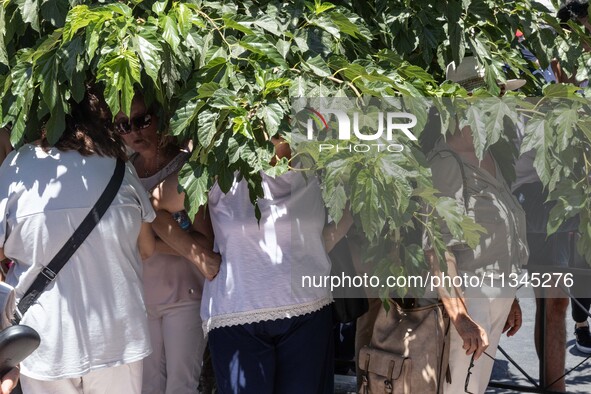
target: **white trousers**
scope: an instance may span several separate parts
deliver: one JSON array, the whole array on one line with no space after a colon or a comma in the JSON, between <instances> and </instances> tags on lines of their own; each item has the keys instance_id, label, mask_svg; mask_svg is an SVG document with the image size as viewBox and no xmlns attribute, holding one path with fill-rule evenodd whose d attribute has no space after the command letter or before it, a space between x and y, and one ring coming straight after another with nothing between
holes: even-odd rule
<instances>
[{"instance_id":1,"label":"white trousers","mask_svg":"<svg viewBox=\"0 0 591 394\"><path fill-rule=\"evenodd\" d=\"M206 345L202 329L202 321L200 317L200 303L189 302L147 308L148 322L153 353L144 359L143 382L142 394L196 394L200 376L204 350Z\"/></svg>"},{"instance_id":2,"label":"white trousers","mask_svg":"<svg viewBox=\"0 0 591 394\"><path fill-rule=\"evenodd\" d=\"M486 353L494 358L496 353L502 332L515 296L515 290L508 287L501 289L484 286L480 288L467 288L464 293L469 314L476 323L483 327L488 336L489 344ZM450 330L450 354L449 361L451 376L451 383L445 383L444 393L449 394L465 393L464 388L472 355L466 355L463 347L463 341L452 323ZM469 382L468 391L475 394L481 394L485 392L489 382L494 360L484 354L474 362Z\"/></svg>"},{"instance_id":3,"label":"white trousers","mask_svg":"<svg viewBox=\"0 0 591 394\"><path fill-rule=\"evenodd\" d=\"M81 377L64 379L53 381L46 381L38 380L21 375L21 383L23 394L141 394L142 368L142 361L135 362L114 367L103 368L91 371Z\"/></svg>"}]
</instances>

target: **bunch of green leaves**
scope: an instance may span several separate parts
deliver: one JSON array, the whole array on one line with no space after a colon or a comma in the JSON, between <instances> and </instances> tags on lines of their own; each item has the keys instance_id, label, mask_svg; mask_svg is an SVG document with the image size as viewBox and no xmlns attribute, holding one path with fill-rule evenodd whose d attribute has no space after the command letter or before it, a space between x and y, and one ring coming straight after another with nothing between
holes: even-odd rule
<instances>
[{"instance_id":1,"label":"bunch of green leaves","mask_svg":"<svg viewBox=\"0 0 591 394\"><path fill-rule=\"evenodd\" d=\"M579 230L581 238L578 244L578 251L585 257L586 261L591 262L591 201L587 197L591 191L590 175L591 171L591 106L589 100L575 95L576 87L552 85L545 89L546 97L538 100L530 100L518 110L524 114L525 124L525 136L521 149L522 154L535 148L534 166L540 178L549 192L549 199L556 202L551 211L547 228L549 234L555 233L566 220L576 215L580 218ZM572 97L564 98L569 92Z\"/></svg>"},{"instance_id":2,"label":"bunch of green leaves","mask_svg":"<svg viewBox=\"0 0 591 394\"><path fill-rule=\"evenodd\" d=\"M460 0L438 1L434 0L418 1L402 1L372 0L368 1L349 1L354 9L368 22L370 30L377 33L372 43L375 50L387 48L394 51L404 60L421 67L441 81L445 78L446 65L453 60L458 65L466 54L476 56L485 69L488 87L493 94L498 94L497 82L520 74L531 82L525 89L529 93L539 92L540 85L531 73L532 64L528 64L516 49L518 44L517 31L524 33L530 48L540 61L544 68L555 55L555 34L547 26L558 26L555 16L544 6L538 2L530 0L520 1Z\"/></svg>"},{"instance_id":3,"label":"bunch of green leaves","mask_svg":"<svg viewBox=\"0 0 591 394\"><path fill-rule=\"evenodd\" d=\"M497 80L508 78L501 70L506 62L514 74L521 72L532 82L533 90L541 88L514 44L515 29L523 31L543 66L565 51L556 46L563 42L572 44L579 36L558 31L559 39L541 24L557 25L553 16L531 0L520 2L479 0L423 1L271 1L156 1L4 0L0 8L0 125L12 125L11 139L15 145L38 138L44 128L51 143L57 140L65 128L64 120L72 102L80 101L89 77L101 85L112 113L128 113L135 90L140 89L148 102L156 101L162 109L161 118L171 120L162 132L193 140L193 155L180 174L180 183L187 196L186 205L191 216L207 201L207 193L216 181L225 192L230 188L236 173L246 180L257 213L256 201L262 194L261 171L275 177L289 170L291 163L285 158L272 167L273 147L268 138L277 134L290 142L291 99L302 97L437 97L466 96L466 91L443 81L445 65L452 60L458 62L471 51L485 67L489 93L498 94ZM434 207L427 215L443 218L458 236L469 239L479 231L447 200L437 198L432 186L428 166L418 146L412 145L400 155L377 154L362 160L356 155L316 157L311 166L319 172L324 196L332 217L338 220L348 199L375 258L394 241L403 245L397 249L398 263L386 258L384 265L390 272L424 268L420 242L416 240L417 222L436 223L417 214L421 205ZM485 110L491 128L480 128L477 116L467 116L464 124L476 128L475 145L478 154L512 138L499 128L500 120L515 119L515 110L497 103ZM537 153L561 163L571 162L567 147L546 138ZM427 108L419 101L409 101L405 108L419 117L415 132L419 135L427 121ZM536 168L552 191L562 186L545 176L547 160L537 159ZM451 108L441 107L443 131L453 126ZM590 142L583 126L576 125L577 135L584 147ZM568 194L567 202L577 210L576 196ZM435 223L429 230L435 240L440 238ZM582 151L572 155L576 167ZM537 129L528 125L527 134L535 134ZM566 178L579 183L572 171ZM591 229L586 242L591 243Z\"/></svg>"}]
</instances>

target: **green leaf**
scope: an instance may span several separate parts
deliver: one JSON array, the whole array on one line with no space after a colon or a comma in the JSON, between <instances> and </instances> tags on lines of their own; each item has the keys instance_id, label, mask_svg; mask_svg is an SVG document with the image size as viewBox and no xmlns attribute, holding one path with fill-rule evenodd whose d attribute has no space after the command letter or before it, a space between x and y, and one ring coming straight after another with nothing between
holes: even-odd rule
<instances>
[{"instance_id":1,"label":"green leaf","mask_svg":"<svg viewBox=\"0 0 591 394\"><path fill-rule=\"evenodd\" d=\"M551 84L544 87L543 93L545 97L552 98L565 98L574 96L575 94L580 88L576 86L563 84Z\"/></svg>"},{"instance_id":2,"label":"green leaf","mask_svg":"<svg viewBox=\"0 0 591 394\"><path fill-rule=\"evenodd\" d=\"M42 94L42 98L52 113L57 102L62 100L58 96L59 92L57 76L58 70L57 68L58 64L55 50L51 53L48 53L38 60L37 67L41 69L39 76L40 89Z\"/></svg>"},{"instance_id":3,"label":"green leaf","mask_svg":"<svg viewBox=\"0 0 591 394\"><path fill-rule=\"evenodd\" d=\"M279 103L275 102L271 102L261 107L259 116L262 118L265 124L267 132L269 136L275 135L277 132L282 119L283 119L284 113L282 108Z\"/></svg>"},{"instance_id":4,"label":"green leaf","mask_svg":"<svg viewBox=\"0 0 591 394\"><path fill-rule=\"evenodd\" d=\"M346 204L348 200L344 186L340 184L338 185L326 193L323 193L324 199L328 209L330 217L337 223L341 220Z\"/></svg>"},{"instance_id":5,"label":"green leaf","mask_svg":"<svg viewBox=\"0 0 591 394\"><path fill-rule=\"evenodd\" d=\"M162 86L164 87L167 98L172 98L176 91L176 83L180 80L181 76L177 65L174 56L166 46L163 49L162 57L161 74Z\"/></svg>"},{"instance_id":6,"label":"green leaf","mask_svg":"<svg viewBox=\"0 0 591 394\"><path fill-rule=\"evenodd\" d=\"M50 22L52 26L57 27L63 27L65 23L66 17L69 10L70 5L68 0L44 0L42 4L40 9L42 18L45 20Z\"/></svg>"},{"instance_id":7,"label":"green leaf","mask_svg":"<svg viewBox=\"0 0 591 394\"><path fill-rule=\"evenodd\" d=\"M134 87L135 83L140 83L140 63L135 53L128 50L122 50L119 54L111 53L98 67L97 80L105 82L105 98L114 117L120 110L129 116L132 101L135 94Z\"/></svg>"},{"instance_id":8,"label":"green leaf","mask_svg":"<svg viewBox=\"0 0 591 394\"><path fill-rule=\"evenodd\" d=\"M307 90L307 82L308 82L304 77L300 76L297 76L293 81L289 89L289 95L291 98L302 97L306 96Z\"/></svg>"},{"instance_id":9,"label":"green leaf","mask_svg":"<svg viewBox=\"0 0 591 394\"><path fill-rule=\"evenodd\" d=\"M183 165L179 173L179 186L185 194L185 208L190 218L193 217L198 213L200 207L207 204L207 195L213 183L210 177L207 167L191 161Z\"/></svg>"},{"instance_id":10,"label":"green leaf","mask_svg":"<svg viewBox=\"0 0 591 394\"><path fill-rule=\"evenodd\" d=\"M247 35L254 35L255 33L253 30L246 26L252 24L252 22L248 22L246 23L243 21L239 22L234 20L235 15L227 15L222 18L222 19L226 28L229 28L234 29L243 33Z\"/></svg>"},{"instance_id":11,"label":"green leaf","mask_svg":"<svg viewBox=\"0 0 591 394\"><path fill-rule=\"evenodd\" d=\"M38 0L15 0L21 13L22 18L25 23L29 23L35 31L39 32L39 4Z\"/></svg>"},{"instance_id":12,"label":"green leaf","mask_svg":"<svg viewBox=\"0 0 591 394\"><path fill-rule=\"evenodd\" d=\"M265 174L269 176L274 178L285 174L289 171L289 162L287 158L283 157L282 159L278 160L274 166L270 166L270 167L264 170Z\"/></svg>"},{"instance_id":13,"label":"green leaf","mask_svg":"<svg viewBox=\"0 0 591 394\"><path fill-rule=\"evenodd\" d=\"M194 120L200 110L204 105L204 101L193 99L191 99L179 105L179 106L173 115L170 122L170 130L171 134L177 136L182 135L186 135L186 131Z\"/></svg>"},{"instance_id":14,"label":"green leaf","mask_svg":"<svg viewBox=\"0 0 591 394\"><path fill-rule=\"evenodd\" d=\"M330 18L335 25L339 28L340 32L347 34L354 37L361 36L361 33L357 25L344 15L340 13L334 12L330 12Z\"/></svg>"},{"instance_id":15,"label":"green leaf","mask_svg":"<svg viewBox=\"0 0 591 394\"><path fill-rule=\"evenodd\" d=\"M534 166L542 182L546 184L550 181L551 173L551 169L547 149L549 145L551 134L549 125L545 119L534 118L527 123L525 131L526 131L522 144L521 149L522 154L535 148L536 153L534 161Z\"/></svg>"},{"instance_id":16,"label":"green leaf","mask_svg":"<svg viewBox=\"0 0 591 394\"><path fill-rule=\"evenodd\" d=\"M464 26L464 22L462 18L462 4L457 0L451 0L447 2L447 27L452 55L452 60L459 65L464 56L466 46L463 32ZM465 10L466 9L465 4L463 4Z\"/></svg>"},{"instance_id":17,"label":"green leaf","mask_svg":"<svg viewBox=\"0 0 591 394\"><path fill-rule=\"evenodd\" d=\"M478 244L480 240L480 233L486 234L486 230L481 226L475 223L473 219L463 214L464 206L459 206L457 200L447 197L440 197L435 206L437 213L444 221L452 236L457 239L467 243L471 248L475 248Z\"/></svg>"},{"instance_id":18,"label":"green leaf","mask_svg":"<svg viewBox=\"0 0 591 394\"><path fill-rule=\"evenodd\" d=\"M555 200L556 204L551 210L549 214L549 219L547 225L547 230L548 234L552 234L557 231L564 221L578 214L585 206L587 198L582 188L573 181L569 179L562 179L554 190L550 193L549 198L551 200Z\"/></svg>"},{"instance_id":19,"label":"green leaf","mask_svg":"<svg viewBox=\"0 0 591 394\"><path fill-rule=\"evenodd\" d=\"M178 22L178 26L179 30L181 36L186 36L189 32L191 28L193 15L190 8L186 5L182 3L177 3L176 18Z\"/></svg>"},{"instance_id":20,"label":"green leaf","mask_svg":"<svg viewBox=\"0 0 591 394\"><path fill-rule=\"evenodd\" d=\"M240 153L239 151L241 147L241 143L236 139L241 137L237 134L228 137L227 144L227 149L225 153L227 155L229 164L233 164L237 162L240 158Z\"/></svg>"},{"instance_id":21,"label":"green leaf","mask_svg":"<svg viewBox=\"0 0 591 394\"><path fill-rule=\"evenodd\" d=\"M198 132L197 130L198 140L199 144L204 147L208 147L213 139L216 133L217 129L217 122L219 115L218 111L213 112L206 110L198 114L197 118L198 122Z\"/></svg>"},{"instance_id":22,"label":"green leaf","mask_svg":"<svg viewBox=\"0 0 591 394\"><path fill-rule=\"evenodd\" d=\"M84 28L94 21L94 17L92 20L88 15L89 11L88 6L84 5L78 5L70 10L66 18L66 21L63 32L63 36L64 42L69 42L73 37L80 29Z\"/></svg>"},{"instance_id":23,"label":"green leaf","mask_svg":"<svg viewBox=\"0 0 591 394\"><path fill-rule=\"evenodd\" d=\"M74 72L77 70L78 66L82 64L80 61L79 57L84 54L85 49L82 37L81 36L77 36L72 40L64 47L60 51L61 63L67 79L72 80Z\"/></svg>"},{"instance_id":24,"label":"green leaf","mask_svg":"<svg viewBox=\"0 0 591 394\"><path fill-rule=\"evenodd\" d=\"M72 76L70 83L71 89L71 97L77 102L81 102L84 96L86 91L85 78L86 77L85 73L80 70L76 70Z\"/></svg>"},{"instance_id":25,"label":"green leaf","mask_svg":"<svg viewBox=\"0 0 591 394\"><path fill-rule=\"evenodd\" d=\"M306 6L317 15L334 8L336 7L335 5L328 2L323 2L320 0L315 0L313 5L309 4L311 3L306 3Z\"/></svg>"},{"instance_id":26,"label":"green leaf","mask_svg":"<svg viewBox=\"0 0 591 394\"><path fill-rule=\"evenodd\" d=\"M313 73L320 77L326 77L331 75L330 69L324 60L318 55L311 58L302 63L306 66L310 68Z\"/></svg>"},{"instance_id":27,"label":"green leaf","mask_svg":"<svg viewBox=\"0 0 591 394\"><path fill-rule=\"evenodd\" d=\"M557 147L559 151L563 151L567 149L572 142L573 132L577 123L579 116L578 118L577 110L573 108L563 108L554 112L558 112L558 115L553 122L555 128L556 136Z\"/></svg>"},{"instance_id":28,"label":"green leaf","mask_svg":"<svg viewBox=\"0 0 591 394\"><path fill-rule=\"evenodd\" d=\"M159 73L162 60L160 55L161 47L157 39L151 35L147 35L142 36L140 31L140 35L134 36L134 48L142 62L145 70L149 77L157 84L159 79Z\"/></svg>"},{"instance_id":29,"label":"green leaf","mask_svg":"<svg viewBox=\"0 0 591 394\"><path fill-rule=\"evenodd\" d=\"M31 87L24 92L23 96L20 96L20 106L11 130L10 136L11 138L11 143L15 148L19 147L22 143L24 136L29 116L29 113L32 101L33 95L36 91Z\"/></svg>"},{"instance_id":30,"label":"green leaf","mask_svg":"<svg viewBox=\"0 0 591 394\"><path fill-rule=\"evenodd\" d=\"M385 223L385 218L379 214L378 208L380 203L380 197L374 175L368 169L363 169L358 172L356 176L352 175L352 189L351 206L352 212L359 215L364 233L370 241L376 239L379 235Z\"/></svg>"},{"instance_id":31,"label":"green leaf","mask_svg":"<svg viewBox=\"0 0 591 394\"><path fill-rule=\"evenodd\" d=\"M233 118L233 132L241 135L250 139L254 138L252 130L252 124L246 116L237 116ZM233 158L232 154L229 155Z\"/></svg>"},{"instance_id":32,"label":"green leaf","mask_svg":"<svg viewBox=\"0 0 591 394\"><path fill-rule=\"evenodd\" d=\"M128 18L132 18L132 12L131 8L122 2L118 2L114 3L108 4L103 7L104 9L119 15L124 16Z\"/></svg>"},{"instance_id":33,"label":"green leaf","mask_svg":"<svg viewBox=\"0 0 591 394\"><path fill-rule=\"evenodd\" d=\"M269 32L274 35L278 36L282 34L281 33L277 21L276 17L266 14L258 15L254 21L254 25L259 27Z\"/></svg>"},{"instance_id":34,"label":"green leaf","mask_svg":"<svg viewBox=\"0 0 591 394\"><path fill-rule=\"evenodd\" d=\"M516 113L515 109L512 110L507 104L505 100L493 98L484 100L481 104L488 113L485 119L485 127L489 136L488 144L491 145L495 144L501 137L504 126L504 118L508 117L516 121Z\"/></svg>"},{"instance_id":35,"label":"green leaf","mask_svg":"<svg viewBox=\"0 0 591 394\"><path fill-rule=\"evenodd\" d=\"M33 75L32 65L24 62L20 62L12 69L11 76L12 80L11 91L14 96L18 98L25 96L27 92L31 90L32 86L32 73Z\"/></svg>"},{"instance_id":36,"label":"green leaf","mask_svg":"<svg viewBox=\"0 0 591 394\"><path fill-rule=\"evenodd\" d=\"M471 218L467 216L463 216L462 220L460 223L462 230L463 238L466 243L472 248L476 248L480 242L481 234L486 234L487 232L485 228L476 222Z\"/></svg>"},{"instance_id":37,"label":"green leaf","mask_svg":"<svg viewBox=\"0 0 591 394\"><path fill-rule=\"evenodd\" d=\"M460 128L467 126L471 127L474 144L475 152L478 159L482 161L484 151L487 146L487 130L483 119L484 117L482 112L476 105L470 105L466 112L466 118L460 121Z\"/></svg>"},{"instance_id":38,"label":"green leaf","mask_svg":"<svg viewBox=\"0 0 591 394\"><path fill-rule=\"evenodd\" d=\"M310 23L322 29L332 35L335 39L340 40L341 38L340 31L339 27L335 24L329 16L323 15L318 17L310 19Z\"/></svg>"},{"instance_id":39,"label":"green leaf","mask_svg":"<svg viewBox=\"0 0 591 394\"><path fill-rule=\"evenodd\" d=\"M5 65L9 65L8 55L6 49L5 37L6 35L6 13L4 5L0 5L0 63Z\"/></svg>"},{"instance_id":40,"label":"green leaf","mask_svg":"<svg viewBox=\"0 0 591 394\"><path fill-rule=\"evenodd\" d=\"M177 29L177 24L175 20L171 17L167 15L160 18L160 26L162 29L162 36L165 41L170 45L173 51L176 51L180 42L179 33Z\"/></svg>"},{"instance_id":41,"label":"green leaf","mask_svg":"<svg viewBox=\"0 0 591 394\"><path fill-rule=\"evenodd\" d=\"M99 41L104 23L100 22L90 25L86 30L86 51L88 56L88 60L91 62L93 60L99 45Z\"/></svg>"},{"instance_id":42,"label":"green leaf","mask_svg":"<svg viewBox=\"0 0 591 394\"><path fill-rule=\"evenodd\" d=\"M274 44L270 43L266 36L254 35L249 35L240 40L240 45L254 53L265 57L277 64L282 66L287 67L287 64L280 53L278 51Z\"/></svg>"},{"instance_id":43,"label":"green leaf","mask_svg":"<svg viewBox=\"0 0 591 394\"><path fill-rule=\"evenodd\" d=\"M410 65L408 66L404 66L399 69L399 73L409 79L417 78L424 81L431 82L435 82L431 74L427 73L423 68L416 66Z\"/></svg>"},{"instance_id":44,"label":"green leaf","mask_svg":"<svg viewBox=\"0 0 591 394\"><path fill-rule=\"evenodd\" d=\"M46 125L47 139L50 144L55 144L63 133L65 129L65 114L61 99L56 101L56 105L52 109L49 120Z\"/></svg>"},{"instance_id":45,"label":"green leaf","mask_svg":"<svg viewBox=\"0 0 591 394\"><path fill-rule=\"evenodd\" d=\"M290 79L284 78L277 78L279 79L275 79L268 81L265 82L265 88L264 86L263 96L266 96L273 91L276 90L280 89L284 87L288 87L290 86L292 82Z\"/></svg>"},{"instance_id":46,"label":"green leaf","mask_svg":"<svg viewBox=\"0 0 591 394\"><path fill-rule=\"evenodd\" d=\"M157 1L153 3L152 7L152 11L157 14L160 14L164 12L168 4L168 1L166 0L162 1Z\"/></svg>"},{"instance_id":47,"label":"green leaf","mask_svg":"<svg viewBox=\"0 0 591 394\"><path fill-rule=\"evenodd\" d=\"M209 82L202 84L198 89L198 98L208 98L214 96L214 95L220 88L219 84L218 84L214 82Z\"/></svg>"}]
</instances>

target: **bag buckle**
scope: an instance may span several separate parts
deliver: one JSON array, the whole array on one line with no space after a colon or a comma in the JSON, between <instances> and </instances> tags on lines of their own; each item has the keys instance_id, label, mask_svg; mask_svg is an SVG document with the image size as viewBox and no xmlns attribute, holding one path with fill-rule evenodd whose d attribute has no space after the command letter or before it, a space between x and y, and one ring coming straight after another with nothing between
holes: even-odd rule
<instances>
[{"instance_id":1,"label":"bag buckle","mask_svg":"<svg viewBox=\"0 0 591 394\"><path fill-rule=\"evenodd\" d=\"M46 277L49 281L51 281L55 280L57 274L49 268L46 266L45 265L41 271L41 274Z\"/></svg>"}]
</instances>

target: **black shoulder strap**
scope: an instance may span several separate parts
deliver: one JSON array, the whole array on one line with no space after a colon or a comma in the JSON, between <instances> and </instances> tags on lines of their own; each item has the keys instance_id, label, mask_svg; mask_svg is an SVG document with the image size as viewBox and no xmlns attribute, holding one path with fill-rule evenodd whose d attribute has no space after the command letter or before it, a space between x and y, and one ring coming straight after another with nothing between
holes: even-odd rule
<instances>
[{"instance_id":1,"label":"black shoulder strap","mask_svg":"<svg viewBox=\"0 0 591 394\"><path fill-rule=\"evenodd\" d=\"M49 263L45 266L21 299L19 303L15 314L14 323L18 324L25 313L29 308L38 298L48 285L55 279L57 274L63 267L96 226L113 201L119 190L125 173L125 164L123 160L118 159L114 172L108 184L96 203L79 226L61 249Z\"/></svg>"}]
</instances>

